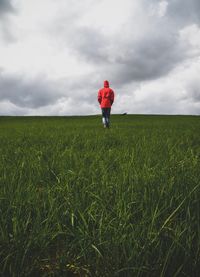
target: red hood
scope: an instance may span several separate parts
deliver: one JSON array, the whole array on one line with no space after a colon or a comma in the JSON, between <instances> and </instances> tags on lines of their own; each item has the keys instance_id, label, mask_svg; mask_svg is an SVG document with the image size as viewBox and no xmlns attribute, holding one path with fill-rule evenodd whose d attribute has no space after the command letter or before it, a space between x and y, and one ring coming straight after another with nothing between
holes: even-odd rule
<instances>
[{"instance_id":1,"label":"red hood","mask_svg":"<svg viewBox=\"0 0 200 277\"><path fill-rule=\"evenodd\" d=\"M106 79L104 82L104 87L107 88L109 87L109 83Z\"/></svg>"}]
</instances>

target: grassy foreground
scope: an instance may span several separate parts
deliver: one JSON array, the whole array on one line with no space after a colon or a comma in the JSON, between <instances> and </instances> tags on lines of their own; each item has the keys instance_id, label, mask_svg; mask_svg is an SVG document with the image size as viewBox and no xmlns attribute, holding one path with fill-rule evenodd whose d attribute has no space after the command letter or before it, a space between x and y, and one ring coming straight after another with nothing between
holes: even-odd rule
<instances>
[{"instance_id":1,"label":"grassy foreground","mask_svg":"<svg viewBox=\"0 0 200 277\"><path fill-rule=\"evenodd\" d=\"M89 276L93 277L178 276L197 276L200 271L200 117L190 116L116 116L112 117L112 127L109 131L102 128L100 116L78 117L0 117L0 276Z\"/></svg>"}]
</instances>

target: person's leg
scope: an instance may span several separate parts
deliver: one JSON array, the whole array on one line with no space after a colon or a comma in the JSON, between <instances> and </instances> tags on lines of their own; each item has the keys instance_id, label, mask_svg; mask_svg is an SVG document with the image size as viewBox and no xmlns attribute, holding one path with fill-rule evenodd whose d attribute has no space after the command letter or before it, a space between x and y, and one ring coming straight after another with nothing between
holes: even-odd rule
<instances>
[{"instance_id":1,"label":"person's leg","mask_svg":"<svg viewBox=\"0 0 200 277\"><path fill-rule=\"evenodd\" d=\"M106 109L104 108L102 108L102 122L104 126L105 128L106 126Z\"/></svg>"},{"instance_id":2,"label":"person's leg","mask_svg":"<svg viewBox=\"0 0 200 277\"><path fill-rule=\"evenodd\" d=\"M106 108L106 118L105 116L106 122L106 127L109 128L110 124L110 112L111 108Z\"/></svg>"}]
</instances>

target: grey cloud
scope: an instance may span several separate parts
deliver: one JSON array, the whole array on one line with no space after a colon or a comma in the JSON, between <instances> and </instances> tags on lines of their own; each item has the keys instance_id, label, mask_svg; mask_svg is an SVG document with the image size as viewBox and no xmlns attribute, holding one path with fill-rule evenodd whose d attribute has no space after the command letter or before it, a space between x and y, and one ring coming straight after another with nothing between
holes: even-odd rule
<instances>
[{"instance_id":1,"label":"grey cloud","mask_svg":"<svg viewBox=\"0 0 200 277\"><path fill-rule=\"evenodd\" d=\"M118 42L118 46L112 53L108 52L106 54L106 48L103 49L105 57L102 64L98 63L96 67L96 72L94 72L94 76L99 76L102 78L109 78L118 86L122 86L128 83L146 81L159 78L159 77L167 75L172 69L187 58L187 53L184 45L180 45L178 34L169 32L166 30L150 30L152 31L140 40L131 39L124 45L123 40ZM97 57L95 54L93 62L95 63ZM94 57L91 53L90 60ZM117 45L116 40L112 43ZM80 50L80 54L84 55ZM112 61L109 61L110 57Z\"/></svg>"},{"instance_id":2,"label":"grey cloud","mask_svg":"<svg viewBox=\"0 0 200 277\"><path fill-rule=\"evenodd\" d=\"M192 101L196 103L200 103L200 80L193 80L193 82L188 85L188 94L186 98L186 99L188 98L192 99Z\"/></svg>"},{"instance_id":3,"label":"grey cloud","mask_svg":"<svg viewBox=\"0 0 200 277\"><path fill-rule=\"evenodd\" d=\"M15 9L14 8L11 2L12 1L6 0L0 0L0 15L2 15L4 13L14 12Z\"/></svg>"},{"instance_id":4,"label":"grey cloud","mask_svg":"<svg viewBox=\"0 0 200 277\"><path fill-rule=\"evenodd\" d=\"M34 80L29 80L22 78L11 76L4 76L3 72L4 71L0 70L0 102L7 101L11 103L16 106L15 111L22 111L22 109L38 109L50 105L54 105L56 106L59 101L67 102L69 101L74 107L77 111L81 111L81 107L88 104L91 105L97 105L97 91L98 85L95 79L91 79L91 76L86 75L78 79L78 80L74 78L58 80L54 82L46 79L41 76Z\"/></svg>"},{"instance_id":5,"label":"grey cloud","mask_svg":"<svg viewBox=\"0 0 200 277\"><path fill-rule=\"evenodd\" d=\"M177 26L183 26L191 23L200 23L200 1L198 0L164 0L165 1L167 2L167 11L165 15L165 17L169 17L171 21L172 20L176 22ZM157 5L158 4L162 2L163 0L152 0L151 1L147 0L140 0L143 1L144 6L150 6L153 4Z\"/></svg>"},{"instance_id":6,"label":"grey cloud","mask_svg":"<svg viewBox=\"0 0 200 277\"><path fill-rule=\"evenodd\" d=\"M100 29L95 29L93 26L89 27L83 27L77 26L73 20L69 28L58 19L59 26L65 26L56 30L56 36L64 39L66 47L70 48L73 54L77 56L80 60L83 60L95 67L93 77L96 76L100 79L108 78L113 80L119 86L134 82L146 81L158 78L166 75L180 63L187 59L187 55L186 50L179 40L179 31L183 26L181 27L178 21L185 20L189 25L191 19L194 23L200 10L196 8L200 7L200 1L196 0L189 1L185 0L172 0L167 2L169 3L166 16L162 18L151 17L147 30L143 33L141 26L138 26L139 31L141 27L141 36L135 38L133 27L136 24L133 18L120 30L116 34L109 36ZM148 13L148 6L153 2L158 4L160 1L155 0L149 1L145 0L141 1L144 10ZM127 34L130 34L127 40ZM193 18L193 11L195 15Z\"/></svg>"},{"instance_id":7,"label":"grey cloud","mask_svg":"<svg viewBox=\"0 0 200 277\"><path fill-rule=\"evenodd\" d=\"M192 23L196 23L199 24L200 22L200 1L198 0L169 0L168 3L167 15L173 18L178 24L185 25Z\"/></svg>"},{"instance_id":8,"label":"grey cloud","mask_svg":"<svg viewBox=\"0 0 200 277\"><path fill-rule=\"evenodd\" d=\"M65 88L65 92L64 94L65 99L70 99L75 107L80 107L80 109L83 105L87 104L95 106L97 105L97 93L99 88L103 86L103 82L99 83L98 77L94 75L94 76L89 75L91 74L86 74L78 78L68 78L63 80L63 85L61 81L60 80L60 85L62 84L63 88Z\"/></svg>"},{"instance_id":9,"label":"grey cloud","mask_svg":"<svg viewBox=\"0 0 200 277\"><path fill-rule=\"evenodd\" d=\"M3 39L2 41L3 43L7 43L15 41L15 37L12 30L11 31L11 27L9 19L9 15L15 13L16 11L16 10L13 6L11 1L9 0L0 0L0 40Z\"/></svg>"},{"instance_id":10,"label":"grey cloud","mask_svg":"<svg viewBox=\"0 0 200 277\"><path fill-rule=\"evenodd\" d=\"M109 58L106 52L105 53L105 49L107 45L107 41L103 34L99 31L91 27L92 28L84 27L78 27L80 28L75 27L74 30L75 36L74 34L73 39L71 42L71 48L80 55L80 56L88 61L93 63L97 65L108 62L108 58Z\"/></svg>"},{"instance_id":11,"label":"grey cloud","mask_svg":"<svg viewBox=\"0 0 200 277\"><path fill-rule=\"evenodd\" d=\"M14 42L16 41L16 37L15 36L11 29L11 27L9 21L5 20L4 21L0 26L0 37L4 38L3 39L2 42L5 44Z\"/></svg>"},{"instance_id":12,"label":"grey cloud","mask_svg":"<svg viewBox=\"0 0 200 277\"><path fill-rule=\"evenodd\" d=\"M168 35L164 36L160 34L154 37L153 33L152 36L144 39L135 43L129 44L125 50L125 54L124 58L117 59L118 63L118 71L114 75L124 83L134 81L144 81L154 79L167 74L167 73L177 65L177 63L184 59L184 54L179 45L177 36Z\"/></svg>"},{"instance_id":13,"label":"grey cloud","mask_svg":"<svg viewBox=\"0 0 200 277\"><path fill-rule=\"evenodd\" d=\"M0 115L12 115L16 116L27 115L29 111L30 110L26 108L22 108L17 106L13 104L8 101L0 101Z\"/></svg>"},{"instance_id":14,"label":"grey cloud","mask_svg":"<svg viewBox=\"0 0 200 277\"><path fill-rule=\"evenodd\" d=\"M185 46L180 43L179 38L179 28L164 18L152 23L147 33L143 34L139 39L134 39L134 34L131 29L131 25L135 22L129 22L126 30L130 36L128 40L124 38L123 33L109 38L99 31L92 28L76 28L74 37L71 46L74 52L78 55L80 59L84 59L85 61L93 64L95 68L94 75L97 75L101 77L107 74L108 78L112 78L115 83L119 85L123 85L130 82L137 82L150 80L158 78L167 74L181 62L187 58L187 52Z\"/></svg>"},{"instance_id":15,"label":"grey cloud","mask_svg":"<svg viewBox=\"0 0 200 277\"><path fill-rule=\"evenodd\" d=\"M55 103L57 99L61 96L57 90L55 84L50 83L45 80L39 79L32 81L26 81L21 78L13 77L4 77L2 73L0 76L0 100L6 100L20 107L36 108L47 105Z\"/></svg>"}]
</instances>

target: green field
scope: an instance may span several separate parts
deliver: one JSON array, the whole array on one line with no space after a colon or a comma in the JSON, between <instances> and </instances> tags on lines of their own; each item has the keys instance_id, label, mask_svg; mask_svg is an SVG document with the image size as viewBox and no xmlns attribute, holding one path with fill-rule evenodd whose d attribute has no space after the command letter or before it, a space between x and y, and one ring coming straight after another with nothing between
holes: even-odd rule
<instances>
[{"instance_id":1,"label":"green field","mask_svg":"<svg viewBox=\"0 0 200 277\"><path fill-rule=\"evenodd\" d=\"M100 116L76 117L0 117L0 276L77 276L104 277L167 276L197 276L200 271L200 116L172 116L112 115L112 129L102 129Z\"/></svg>"}]
</instances>

